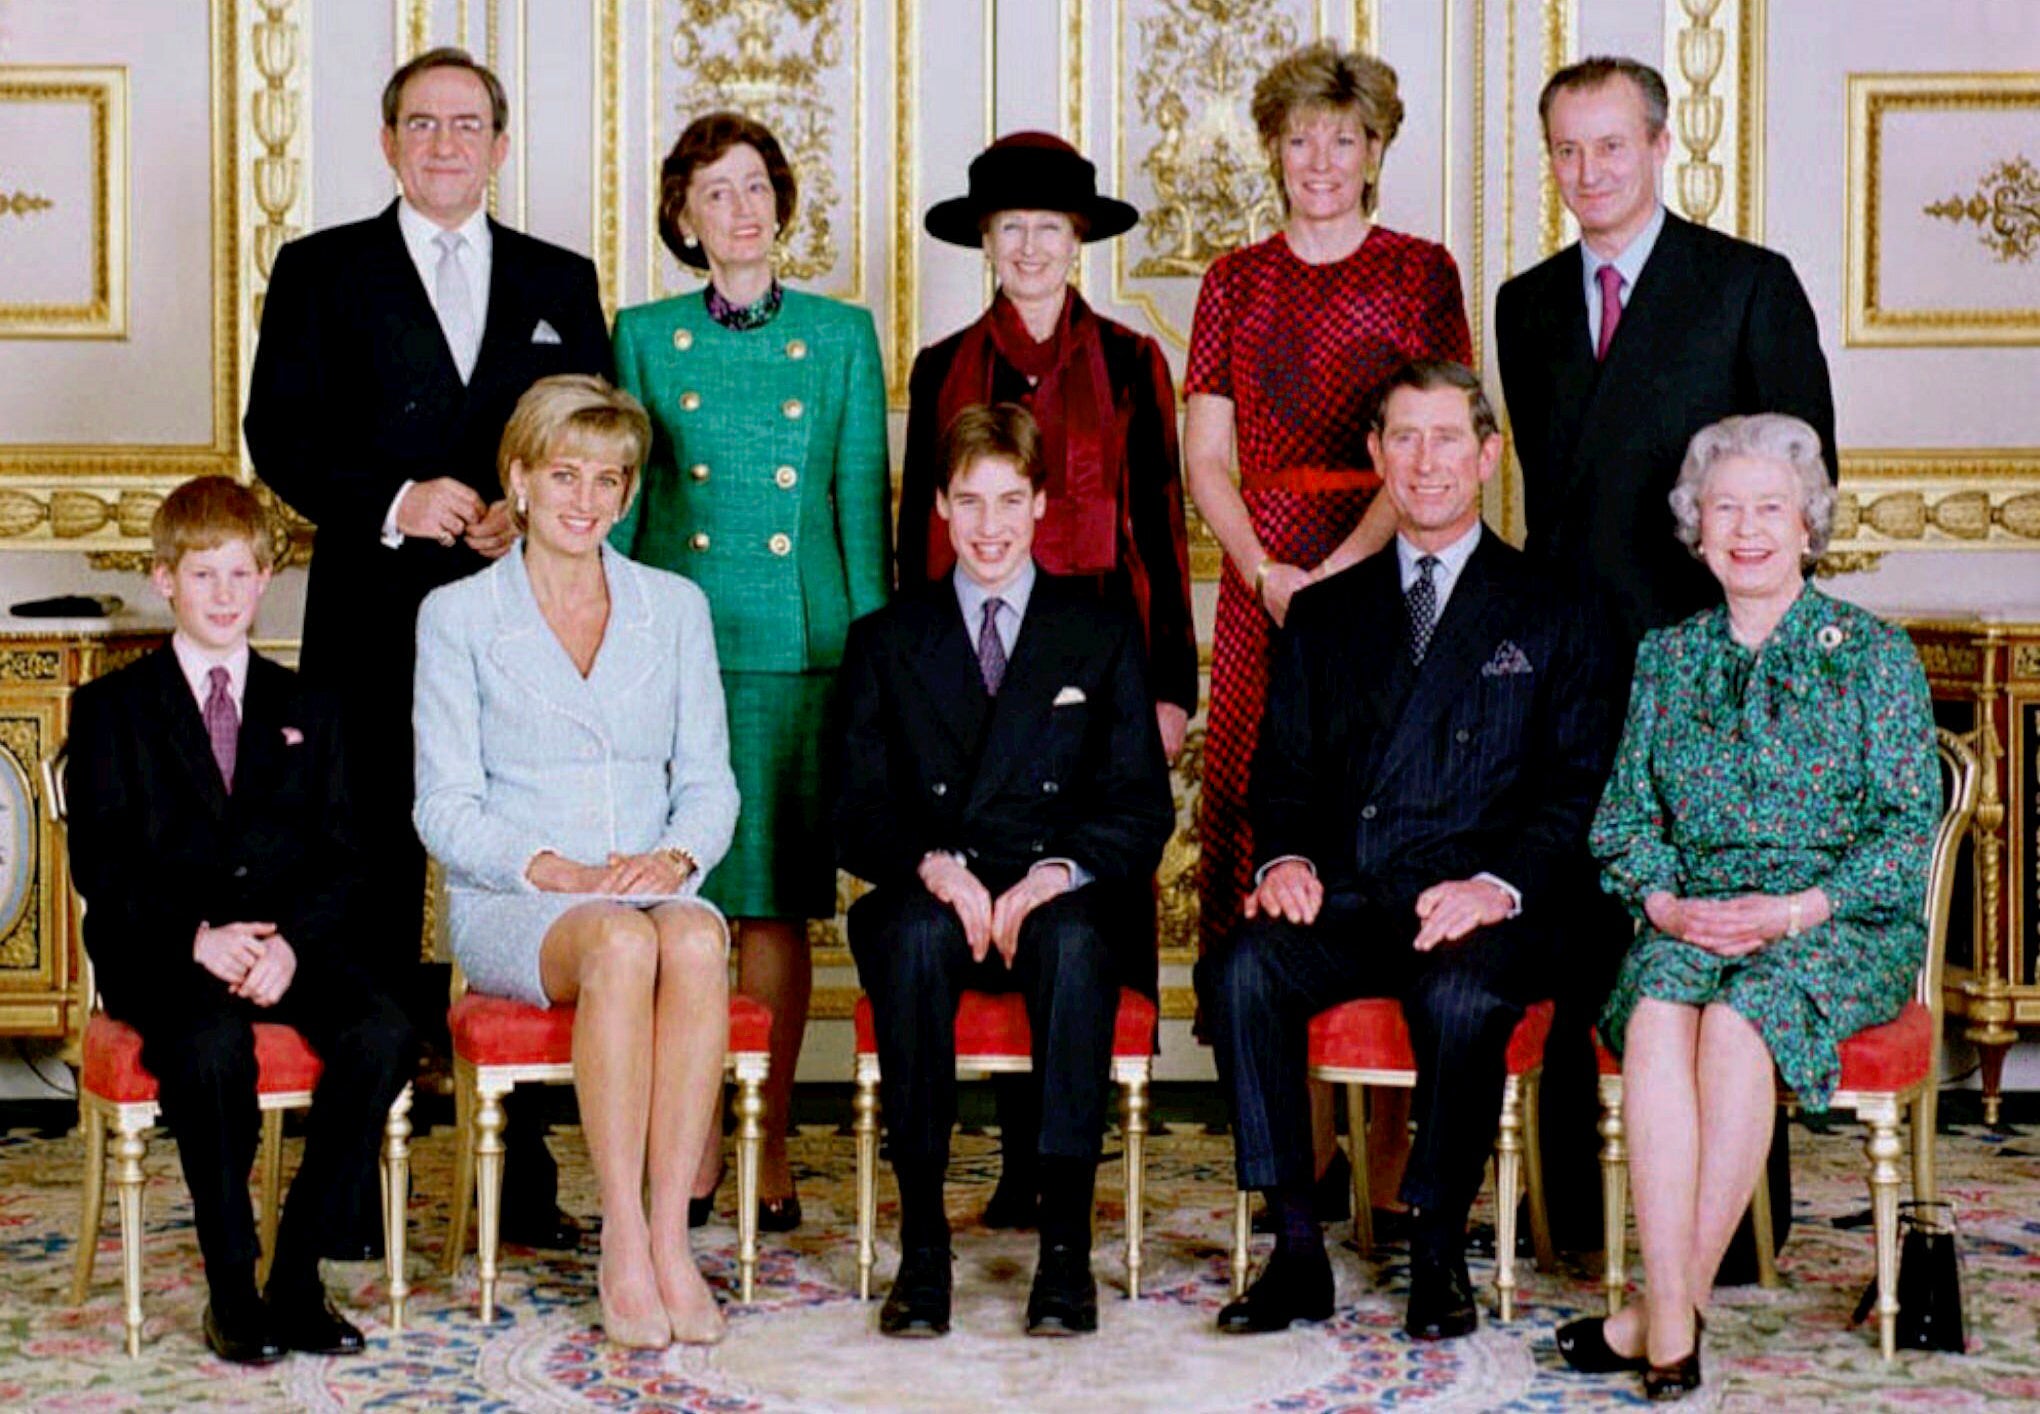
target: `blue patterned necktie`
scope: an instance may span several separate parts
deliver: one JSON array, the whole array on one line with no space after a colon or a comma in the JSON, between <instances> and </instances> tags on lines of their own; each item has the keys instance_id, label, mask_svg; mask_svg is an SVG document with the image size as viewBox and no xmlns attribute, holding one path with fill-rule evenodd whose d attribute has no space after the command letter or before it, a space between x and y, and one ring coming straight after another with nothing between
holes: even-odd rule
<instances>
[{"instance_id":1,"label":"blue patterned necktie","mask_svg":"<svg viewBox=\"0 0 2040 1414\"><path fill-rule=\"evenodd\" d=\"M1416 563L1418 578L1405 593L1409 620L1409 645L1412 663L1420 665L1425 657L1435 628L1438 610L1437 587L1433 576L1440 563L1436 556L1424 555Z\"/></svg>"},{"instance_id":2,"label":"blue patterned necktie","mask_svg":"<svg viewBox=\"0 0 2040 1414\"><path fill-rule=\"evenodd\" d=\"M997 631L997 614L1004 606L1004 600L995 596L984 603L981 627L977 642L977 655L982 678L989 695L996 696L1007 667L1007 657L1004 645Z\"/></svg>"}]
</instances>

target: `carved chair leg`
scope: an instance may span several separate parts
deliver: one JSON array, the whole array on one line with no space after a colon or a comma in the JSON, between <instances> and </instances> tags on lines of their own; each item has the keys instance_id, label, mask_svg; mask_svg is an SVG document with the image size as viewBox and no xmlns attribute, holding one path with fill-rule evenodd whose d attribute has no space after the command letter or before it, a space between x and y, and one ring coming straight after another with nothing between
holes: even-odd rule
<instances>
[{"instance_id":1,"label":"carved chair leg","mask_svg":"<svg viewBox=\"0 0 2040 1414\"><path fill-rule=\"evenodd\" d=\"M861 1056L857 1064L856 1088L853 1101L856 1160L856 1183L858 1292L860 1301L871 1299L875 1259L875 1231L878 1175L879 1121L878 1079L874 1065L868 1067Z\"/></svg>"},{"instance_id":2,"label":"carved chair leg","mask_svg":"<svg viewBox=\"0 0 2040 1414\"><path fill-rule=\"evenodd\" d=\"M1901 1171L1899 1161L1904 1153L1897 1132L1895 1110L1881 1110L1865 1116L1870 1128L1865 1147L1870 1166L1869 1183L1871 1193L1876 1243L1877 1309L1881 1353L1886 1362L1894 1358L1896 1349L1898 1239L1897 1220Z\"/></svg>"},{"instance_id":3,"label":"carved chair leg","mask_svg":"<svg viewBox=\"0 0 2040 1414\"><path fill-rule=\"evenodd\" d=\"M1519 1076L1506 1078L1496 1146L1495 1161L1496 1296L1499 1320L1505 1324L1513 1319L1517 1281L1515 1269L1516 1215L1521 1164L1522 1086Z\"/></svg>"},{"instance_id":4,"label":"carved chair leg","mask_svg":"<svg viewBox=\"0 0 2040 1414\"><path fill-rule=\"evenodd\" d=\"M1910 1108L1910 1135L1912 1146L1913 1178L1913 1199L1918 1202L1932 1202L1937 1200L1936 1156L1938 1104L1937 1076L1931 1075Z\"/></svg>"},{"instance_id":5,"label":"carved chair leg","mask_svg":"<svg viewBox=\"0 0 2040 1414\"><path fill-rule=\"evenodd\" d=\"M1549 1273L1557 1269L1557 1256L1551 1230L1541 1155L1541 1131L1539 1120L1541 1101L1541 1070L1533 1070L1524 1077L1524 1098L1522 1108L1522 1125L1524 1172L1533 1250L1539 1270Z\"/></svg>"},{"instance_id":6,"label":"carved chair leg","mask_svg":"<svg viewBox=\"0 0 2040 1414\"><path fill-rule=\"evenodd\" d=\"M1232 1296L1236 1299L1245 1293L1248 1278L1250 1221L1249 1196L1245 1190L1237 1190L1235 1195L1231 1273Z\"/></svg>"},{"instance_id":7,"label":"carved chair leg","mask_svg":"<svg viewBox=\"0 0 2040 1414\"><path fill-rule=\"evenodd\" d=\"M74 1305L82 1303L88 1291L100 1235L103 1211L107 1152L107 1130L105 1117L93 1104L80 1103L80 1126L84 1144L81 1211L69 1302Z\"/></svg>"},{"instance_id":8,"label":"carved chair leg","mask_svg":"<svg viewBox=\"0 0 2040 1414\"><path fill-rule=\"evenodd\" d=\"M1758 1272L1758 1285L1764 1289L1776 1289L1782 1285L1776 1262L1775 1231L1767 1173L1760 1173L1752 1198L1750 1209Z\"/></svg>"},{"instance_id":9,"label":"carved chair leg","mask_svg":"<svg viewBox=\"0 0 2040 1414\"><path fill-rule=\"evenodd\" d=\"M746 1304L753 1301L758 1254L758 1190L763 1141L765 1104L762 1093L763 1069L756 1075L740 1073L737 1080L737 1120L736 1143L738 1178L738 1243L739 1299Z\"/></svg>"},{"instance_id":10,"label":"carved chair leg","mask_svg":"<svg viewBox=\"0 0 2040 1414\"><path fill-rule=\"evenodd\" d=\"M1344 1085L1349 1137L1349 1167L1351 1171L1353 1239L1362 1258L1371 1256L1374 1244L1367 1125L1366 1087L1357 1083Z\"/></svg>"},{"instance_id":11,"label":"carved chair leg","mask_svg":"<svg viewBox=\"0 0 2040 1414\"><path fill-rule=\"evenodd\" d=\"M265 1284L273 1257L281 1198L283 1111L279 1109L264 1109L261 1114L261 1132L258 1168L260 1177L259 1256L257 1267L257 1286Z\"/></svg>"},{"instance_id":12,"label":"carved chair leg","mask_svg":"<svg viewBox=\"0 0 2040 1414\"><path fill-rule=\"evenodd\" d=\"M1622 1111L1622 1085L1619 1077L1604 1077L1600 1084L1601 1117L1599 1125L1603 1187L1605 1264L1604 1281L1608 1316L1622 1310L1626 1285L1624 1271L1626 1250L1627 1198L1626 1134Z\"/></svg>"},{"instance_id":13,"label":"carved chair leg","mask_svg":"<svg viewBox=\"0 0 2040 1414\"><path fill-rule=\"evenodd\" d=\"M479 1214L478 1267L482 1323L487 1324L494 1320L500 1235L501 1195L505 1147L502 1136L506 1121L502 1100L507 1091L492 1084L479 1085L475 1120L476 1126L475 1165Z\"/></svg>"},{"instance_id":14,"label":"carved chair leg","mask_svg":"<svg viewBox=\"0 0 2040 1414\"><path fill-rule=\"evenodd\" d=\"M451 1210L442 1255L442 1271L450 1278L456 1273L465 1248L473 1211L476 1174L475 1152L478 1140L475 1118L476 1099L474 1066L456 1057L453 1066L456 1153Z\"/></svg>"},{"instance_id":15,"label":"carved chair leg","mask_svg":"<svg viewBox=\"0 0 2040 1414\"><path fill-rule=\"evenodd\" d=\"M141 1304L141 1266L143 1235L143 1163L146 1153L145 1123L122 1118L113 1146L117 1167L116 1179L122 1250L123 1312L126 1349L130 1357L139 1357L143 1319Z\"/></svg>"},{"instance_id":16,"label":"carved chair leg","mask_svg":"<svg viewBox=\"0 0 2040 1414\"><path fill-rule=\"evenodd\" d=\"M1126 1254L1127 1287L1130 1300L1140 1296L1143 1257L1145 1143L1148 1127L1148 1077L1141 1074L1128 1077L1124 1085L1123 1133L1124 1137Z\"/></svg>"},{"instance_id":17,"label":"carved chair leg","mask_svg":"<svg viewBox=\"0 0 2040 1414\"><path fill-rule=\"evenodd\" d=\"M409 1140L412 1130L409 1116L413 1101L413 1088L406 1083L392 1104L386 1122L381 1189L383 1201L385 1250L391 1330L402 1332L409 1289L406 1265L407 1213L409 1189Z\"/></svg>"}]
</instances>

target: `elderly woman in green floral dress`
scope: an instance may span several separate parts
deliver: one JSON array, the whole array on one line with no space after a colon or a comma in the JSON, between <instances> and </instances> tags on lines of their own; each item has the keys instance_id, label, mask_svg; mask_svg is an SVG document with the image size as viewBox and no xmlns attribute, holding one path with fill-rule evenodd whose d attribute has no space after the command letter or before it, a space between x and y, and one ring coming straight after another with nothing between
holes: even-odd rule
<instances>
[{"instance_id":1,"label":"elderly woman in green floral dress","mask_svg":"<svg viewBox=\"0 0 2040 1414\"><path fill-rule=\"evenodd\" d=\"M1641 646L1623 742L1590 835L1608 890L1625 900L1642 925L1602 1019L1601 1036L1623 1054L1624 1107L1648 1300L1609 1318L1575 1321L1559 1331L1560 1353L1582 1371L1641 1370L1651 1399L1676 1399L1700 1384L1698 1310L1762 1170L1774 1120L1774 1069L1812 1111L1824 1109L1837 1083L1842 1040L1901 1011L1923 952L1922 905L1939 792L1926 681L1905 634L1865 611L1821 594L1804 577L1826 544L1834 500L1814 430L1796 418L1770 414L1726 419L1696 434L1671 499L1680 537L1720 580L1726 603L1647 637Z\"/></svg>"}]
</instances>

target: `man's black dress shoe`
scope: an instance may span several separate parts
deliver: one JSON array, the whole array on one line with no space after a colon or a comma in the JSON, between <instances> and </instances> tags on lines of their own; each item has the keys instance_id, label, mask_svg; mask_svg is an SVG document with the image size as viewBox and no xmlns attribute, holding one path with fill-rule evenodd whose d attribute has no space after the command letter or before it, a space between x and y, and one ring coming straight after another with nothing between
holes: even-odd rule
<instances>
[{"instance_id":1,"label":"man's black dress shoe","mask_svg":"<svg viewBox=\"0 0 2040 1414\"><path fill-rule=\"evenodd\" d=\"M316 1355L329 1356L359 1354L365 1345L362 1332L338 1312L322 1287L270 1298L266 1301L270 1328L277 1343L286 1349Z\"/></svg>"},{"instance_id":2,"label":"man's black dress shoe","mask_svg":"<svg viewBox=\"0 0 2040 1414\"><path fill-rule=\"evenodd\" d=\"M271 1329L267 1314L260 1305L251 1301L246 1310L222 1320L211 1303L207 1304L202 1317L202 1331L207 1346L221 1360L244 1365L266 1365L281 1360L287 1352Z\"/></svg>"},{"instance_id":3,"label":"man's black dress shoe","mask_svg":"<svg viewBox=\"0 0 2040 1414\"><path fill-rule=\"evenodd\" d=\"M800 1227L803 1216L800 1200L797 1194L790 1194L783 1198L760 1201L757 1225L760 1231L778 1233L792 1232Z\"/></svg>"},{"instance_id":4,"label":"man's black dress shoe","mask_svg":"<svg viewBox=\"0 0 2040 1414\"><path fill-rule=\"evenodd\" d=\"M1337 1148L1325 1170L1312 1184L1312 1204L1314 1216L1321 1223L1345 1221L1351 1216L1351 1167L1345 1151ZM1272 1208L1265 1201L1253 1217L1252 1230L1260 1234L1275 1234L1278 1228ZM1378 1208L1374 1210L1377 1243L1401 1239L1384 1237L1382 1232L1383 1214L1389 1211Z\"/></svg>"},{"instance_id":5,"label":"man's black dress shoe","mask_svg":"<svg viewBox=\"0 0 2040 1414\"><path fill-rule=\"evenodd\" d=\"M1071 1246L1055 1245L1043 1248L1027 1303L1026 1328L1030 1336L1056 1337L1091 1333L1097 1331L1097 1287L1091 1270L1089 1250Z\"/></svg>"},{"instance_id":6,"label":"man's black dress shoe","mask_svg":"<svg viewBox=\"0 0 2040 1414\"><path fill-rule=\"evenodd\" d=\"M903 1252L900 1267L878 1317L881 1335L924 1339L948 1333L950 1322L952 1285L951 1252L946 1248L914 1248Z\"/></svg>"},{"instance_id":7,"label":"man's black dress shoe","mask_svg":"<svg viewBox=\"0 0 2040 1414\"><path fill-rule=\"evenodd\" d=\"M499 1219L499 1234L502 1242L542 1250L576 1250L581 1244L584 1229L577 1220L554 1205L512 1208L506 1204Z\"/></svg>"},{"instance_id":8,"label":"man's black dress shoe","mask_svg":"<svg viewBox=\"0 0 2040 1414\"><path fill-rule=\"evenodd\" d=\"M1023 1180L1015 1180L1011 1172L1003 1173L981 1217L983 1227L998 1230L1032 1230L1037 1226L1039 1218L1039 1203L1036 1175L1030 1174Z\"/></svg>"},{"instance_id":9,"label":"man's black dress shoe","mask_svg":"<svg viewBox=\"0 0 2040 1414\"><path fill-rule=\"evenodd\" d=\"M1469 1279L1463 1259L1445 1259L1421 1256L1413 1258L1411 1291L1406 1312L1405 1330L1412 1338L1427 1341L1451 1339L1471 1334L1477 1327L1477 1316Z\"/></svg>"},{"instance_id":10,"label":"man's black dress shoe","mask_svg":"<svg viewBox=\"0 0 2040 1414\"><path fill-rule=\"evenodd\" d=\"M1560 1354L1570 1368L1581 1373L1598 1374L1645 1370L1649 1364L1645 1356L1623 1356L1608 1344L1605 1337L1606 1317L1588 1317L1572 1321L1558 1328L1556 1342Z\"/></svg>"},{"instance_id":11,"label":"man's black dress shoe","mask_svg":"<svg viewBox=\"0 0 2040 1414\"><path fill-rule=\"evenodd\" d=\"M1242 1296L1223 1307L1217 1316L1216 1329L1223 1334L1248 1334L1284 1331L1295 1321L1321 1321L1330 1317L1334 1308L1334 1283L1329 1261L1321 1258L1315 1261L1286 1257L1279 1250Z\"/></svg>"}]
</instances>

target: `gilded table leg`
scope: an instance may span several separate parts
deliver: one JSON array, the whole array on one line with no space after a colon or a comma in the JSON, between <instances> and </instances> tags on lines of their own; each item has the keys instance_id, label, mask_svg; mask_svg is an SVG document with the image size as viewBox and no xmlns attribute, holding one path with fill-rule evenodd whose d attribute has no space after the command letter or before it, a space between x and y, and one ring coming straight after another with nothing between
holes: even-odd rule
<instances>
[{"instance_id":1,"label":"gilded table leg","mask_svg":"<svg viewBox=\"0 0 2040 1414\"><path fill-rule=\"evenodd\" d=\"M505 1148L502 1135L506 1121L501 1092L491 1087L479 1088L476 1121L478 1134L476 1144L477 1204L479 1211L478 1266L482 1322L486 1324L494 1319L500 1234L501 1192Z\"/></svg>"},{"instance_id":2,"label":"gilded table leg","mask_svg":"<svg viewBox=\"0 0 2040 1414\"><path fill-rule=\"evenodd\" d=\"M860 1300L870 1300L875 1259L875 1228L877 1197L877 1163L879 1143L878 1098L878 1079L874 1064L867 1069L866 1058L860 1057L857 1063L856 1087L853 1101L856 1166L858 1292Z\"/></svg>"},{"instance_id":3,"label":"gilded table leg","mask_svg":"<svg viewBox=\"0 0 2040 1414\"><path fill-rule=\"evenodd\" d=\"M384 1228L391 1329L400 1333L404 1328L405 1306L409 1291L406 1266L407 1215L409 1184L409 1138L412 1131L409 1115L413 1100L412 1087L406 1083L389 1109L386 1126L382 1181Z\"/></svg>"},{"instance_id":4,"label":"gilded table leg","mask_svg":"<svg viewBox=\"0 0 2040 1414\"><path fill-rule=\"evenodd\" d=\"M116 1182L122 1244L123 1315L126 1349L131 1358L139 1356L143 1321L141 1305L141 1263L143 1236L142 1195L144 1177L142 1164L146 1153L145 1124L123 1119L113 1145L117 1167Z\"/></svg>"},{"instance_id":5,"label":"gilded table leg","mask_svg":"<svg viewBox=\"0 0 2040 1414\"><path fill-rule=\"evenodd\" d=\"M82 1179L82 1205L69 1302L74 1305L84 1301L88 1290L101 1230L107 1150L106 1120L98 1109L88 1104L80 1104L80 1123L85 1149Z\"/></svg>"},{"instance_id":6,"label":"gilded table leg","mask_svg":"<svg viewBox=\"0 0 2040 1414\"><path fill-rule=\"evenodd\" d=\"M1142 1269L1144 1212L1144 1165L1148 1102L1146 1074L1129 1076L1124 1085L1124 1112L1123 1116L1125 1181L1126 1264L1129 1299L1139 1298Z\"/></svg>"}]
</instances>

